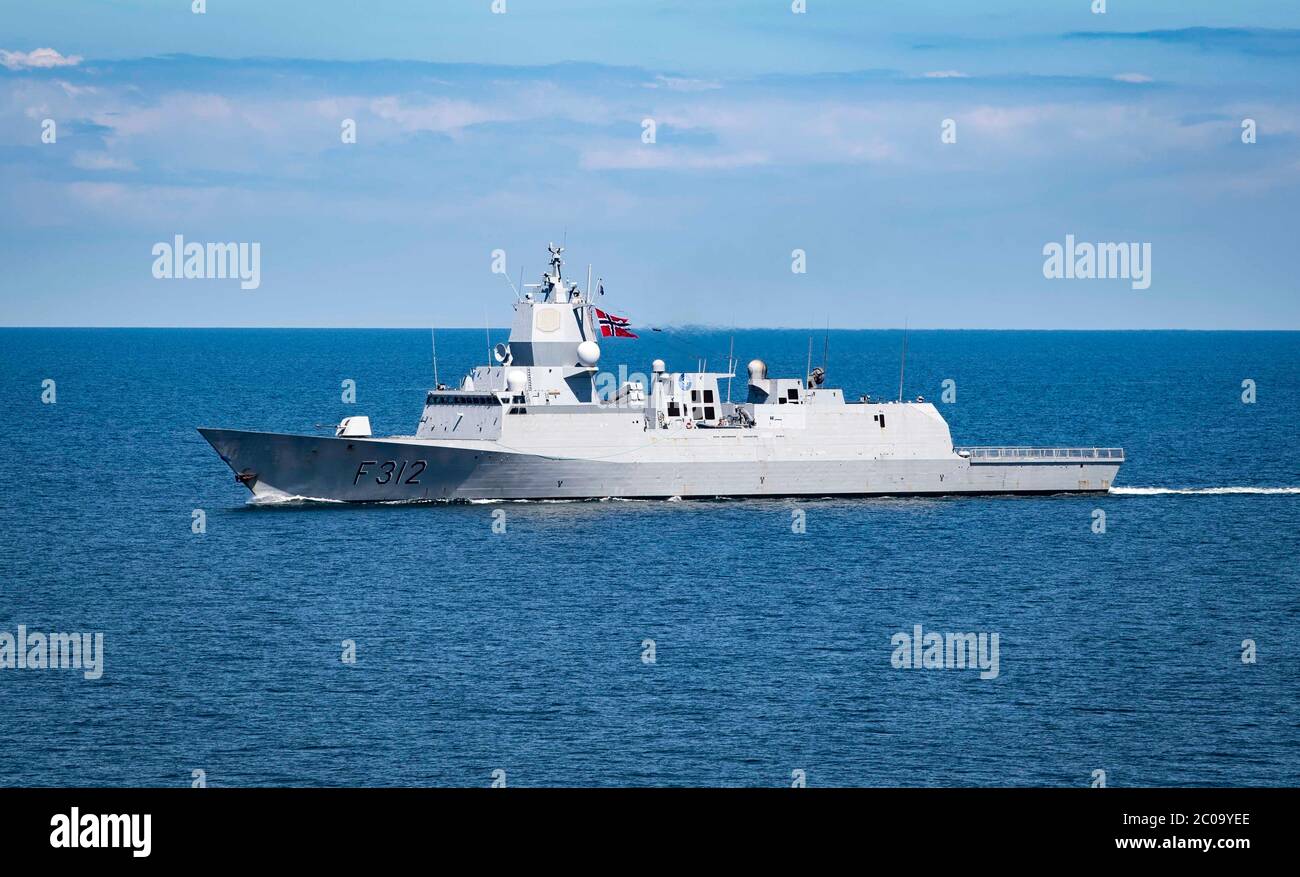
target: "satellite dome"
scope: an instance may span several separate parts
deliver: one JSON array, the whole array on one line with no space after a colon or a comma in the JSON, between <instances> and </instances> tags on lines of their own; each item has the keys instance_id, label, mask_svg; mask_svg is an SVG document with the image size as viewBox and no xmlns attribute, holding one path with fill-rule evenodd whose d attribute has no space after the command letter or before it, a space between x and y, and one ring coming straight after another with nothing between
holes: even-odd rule
<instances>
[{"instance_id":1,"label":"satellite dome","mask_svg":"<svg viewBox=\"0 0 1300 877\"><path fill-rule=\"evenodd\" d=\"M577 348L577 353L579 361L585 366L591 367L596 365L599 360L601 353L599 345L593 341L584 341L579 344Z\"/></svg>"},{"instance_id":2,"label":"satellite dome","mask_svg":"<svg viewBox=\"0 0 1300 877\"><path fill-rule=\"evenodd\" d=\"M652 363L652 372L656 374L664 372L666 368L664 360L660 359L655 359Z\"/></svg>"},{"instance_id":3,"label":"satellite dome","mask_svg":"<svg viewBox=\"0 0 1300 877\"><path fill-rule=\"evenodd\" d=\"M748 365L748 372L750 381L761 381L766 379L767 373L767 365L760 359L754 359Z\"/></svg>"},{"instance_id":4,"label":"satellite dome","mask_svg":"<svg viewBox=\"0 0 1300 877\"><path fill-rule=\"evenodd\" d=\"M507 390L512 394L518 394L523 392L527 383L527 375L523 370L515 369L509 372L507 376Z\"/></svg>"}]
</instances>

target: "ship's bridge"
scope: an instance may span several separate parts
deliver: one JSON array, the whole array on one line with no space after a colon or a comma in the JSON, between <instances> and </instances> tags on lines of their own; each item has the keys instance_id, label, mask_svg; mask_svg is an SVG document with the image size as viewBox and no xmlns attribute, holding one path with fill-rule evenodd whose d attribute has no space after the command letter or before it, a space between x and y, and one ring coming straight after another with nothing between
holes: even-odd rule
<instances>
[{"instance_id":1,"label":"ship's bridge","mask_svg":"<svg viewBox=\"0 0 1300 877\"><path fill-rule=\"evenodd\" d=\"M594 379L601 354L586 294L562 275L562 247L550 245L551 266L538 284L530 284L516 302L508 342L496 345L492 355L497 364L475 367L456 388L439 387L429 392L418 435L458 435L470 428L476 436L493 437L500 434L502 416L564 406L583 405L594 403Z\"/></svg>"},{"instance_id":2,"label":"ship's bridge","mask_svg":"<svg viewBox=\"0 0 1300 877\"><path fill-rule=\"evenodd\" d=\"M600 354L587 298L576 284L564 279L562 273L562 247L550 245L551 269L543 275L540 283L529 285L521 299L515 303L515 313L506 350L498 352L498 359L505 365L528 368L538 366L587 368L594 373Z\"/></svg>"}]
</instances>

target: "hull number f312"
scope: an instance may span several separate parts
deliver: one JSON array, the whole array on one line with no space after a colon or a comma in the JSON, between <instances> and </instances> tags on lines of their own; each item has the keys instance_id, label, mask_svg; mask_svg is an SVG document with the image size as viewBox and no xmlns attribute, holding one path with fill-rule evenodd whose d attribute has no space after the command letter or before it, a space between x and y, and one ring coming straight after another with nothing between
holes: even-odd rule
<instances>
[{"instance_id":1,"label":"hull number f312","mask_svg":"<svg viewBox=\"0 0 1300 877\"><path fill-rule=\"evenodd\" d=\"M364 460L360 462L354 478L353 485L357 485L363 476L374 478L376 484L382 485L391 483L415 485L421 484L417 477L427 468L427 462L423 460L417 460L413 462L403 461L379 461ZM369 467L379 467L374 470Z\"/></svg>"}]
</instances>

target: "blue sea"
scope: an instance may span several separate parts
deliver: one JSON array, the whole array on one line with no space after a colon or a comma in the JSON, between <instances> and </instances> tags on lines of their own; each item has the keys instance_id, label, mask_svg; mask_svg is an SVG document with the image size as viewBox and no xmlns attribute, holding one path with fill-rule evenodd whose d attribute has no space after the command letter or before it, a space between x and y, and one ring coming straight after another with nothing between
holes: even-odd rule
<instances>
[{"instance_id":1,"label":"blue sea","mask_svg":"<svg viewBox=\"0 0 1300 877\"><path fill-rule=\"evenodd\" d=\"M209 786L489 786L641 786L857 786L1089 786L1103 770L1107 786L1297 785L1300 770L1300 333L911 331L903 392L939 402L944 380L955 382L956 401L940 403L957 444L1122 445L1129 455L1113 494L1095 497L249 506L247 493L194 429L201 425L311 432L351 414L369 414L377 434L413 432L433 369L429 331L1 329L0 334L0 484L0 631L103 633L103 676L67 669L0 668L0 785L187 786L200 774ZM674 370L724 367L731 343L740 362L762 356L776 375L800 375L809 352L807 331L659 331L605 346L604 364L644 372L658 355ZM901 332L817 331L812 357L850 397L898 395ZM927 631L999 634L999 676L987 680L970 669L894 668L892 637L919 624ZM446 383L487 357L484 331L440 331L437 368ZM356 404L340 400L345 379L356 381ZM806 533L792 532L793 511L804 511ZM41 402L45 380L54 381L54 404ZM355 643L355 664L341 660L346 640ZM1243 381L1254 381L1255 402L1243 402ZM207 532L192 532L197 509Z\"/></svg>"}]
</instances>

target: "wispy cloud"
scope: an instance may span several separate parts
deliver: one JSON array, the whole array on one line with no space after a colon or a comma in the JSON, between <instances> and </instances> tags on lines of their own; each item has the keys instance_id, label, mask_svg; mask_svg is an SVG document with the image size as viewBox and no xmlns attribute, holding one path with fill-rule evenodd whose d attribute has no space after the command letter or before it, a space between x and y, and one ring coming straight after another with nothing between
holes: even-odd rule
<instances>
[{"instance_id":1,"label":"wispy cloud","mask_svg":"<svg viewBox=\"0 0 1300 877\"><path fill-rule=\"evenodd\" d=\"M598 148L583 153L581 159L581 167L591 170L732 170L766 164L771 160L770 156L757 150L730 153L668 147L664 148L644 147Z\"/></svg>"},{"instance_id":2,"label":"wispy cloud","mask_svg":"<svg viewBox=\"0 0 1300 877\"><path fill-rule=\"evenodd\" d=\"M30 52L0 50L0 64L9 70L36 69L76 66L84 59L76 55L65 56L52 48L38 48Z\"/></svg>"},{"instance_id":3,"label":"wispy cloud","mask_svg":"<svg viewBox=\"0 0 1300 877\"><path fill-rule=\"evenodd\" d=\"M79 150L73 154L71 162L74 167L84 170L95 171L136 171L136 166L131 160L101 152L88 152Z\"/></svg>"},{"instance_id":4,"label":"wispy cloud","mask_svg":"<svg viewBox=\"0 0 1300 877\"><path fill-rule=\"evenodd\" d=\"M465 186L507 181L528 174L552 180L557 174L625 170L683 173L735 173L758 167L799 168L838 164L950 169L974 163L988 172L1019 170L1026 160L1055 160L1076 153L1090 167L1099 159L1128 164L1167 159L1168 149L1214 149L1221 125L1185 126L1188 112L1231 114L1230 106L1162 84L1161 90L1131 88L1156 81L1147 73L1131 71L1095 77L976 76L951 68L914 75L885 71L744 79L702 79L630 68L571 65L507 68L403 62L395 75L389 63L245 62L179 57L130 62L94 62L92 73L80 68L53 80L32 74L0 82L0 144L31 145L33 120L56 117L72 151L47 153L46 173L63 161L64 177L102 183L104 172L131 172L137 184L276 188L335 180L347 158L348 186L381 183L403 190L429 175L430 161L470 163L459 179ZM1293 100L1256 103L1271 132L1290 131L1300 116ZM962 148L937 153L939 122L955 118ZM338 136L343 119L355 121L359 147L345 147ZM658 143L640 143L644 118L656 120ZM278 87L265 91L267 71L273 72ZM1116 125L1136 136L1114 139Z\"/></svg>"},{"instance_id":5,"label":"wispy cloud","mask_svg":"<svg viewBox=\"0 0 1300 877\"><path fill-rule=\"evenodd\" d=\"M663 88L675 91L682 91L686 92L715 90L722 88L722 84L717 80L697 79L675 76L669 76L658 74L652 82L645 83L646 88Z\"/></svg>"},{"instance_id":6,"label":"wispy cloud","mask_svg":"<svg viewBox=\"0 0 1300 877\"><path fill-rule=\"evenodd\" d=\"M392 122L402 131L456 132L472 126L494 121L508 121L519 117L515 113L498 110L486 105L469 101L445 98L435 98L418 101L412 101L389 95L373 99L363 106L357 106L358 110L366 110L376 118Z\"/></svg>"},{"instance_id":7,"label":"wispy cloud","mask_svg":"<svg viewBox=\"0 0 1300 877\"><path fill-rule=\"evenodd\" d=\"M1134 42L1155 43L1208 50L1231 51L1257 55L1279 56L1300 55L1300 29L1257 28L1188 27L1190 28L1130 32L1100 31L1072 32L1063 36L1067 40L1106 42Z\"/></svg>"}]
</instances>

